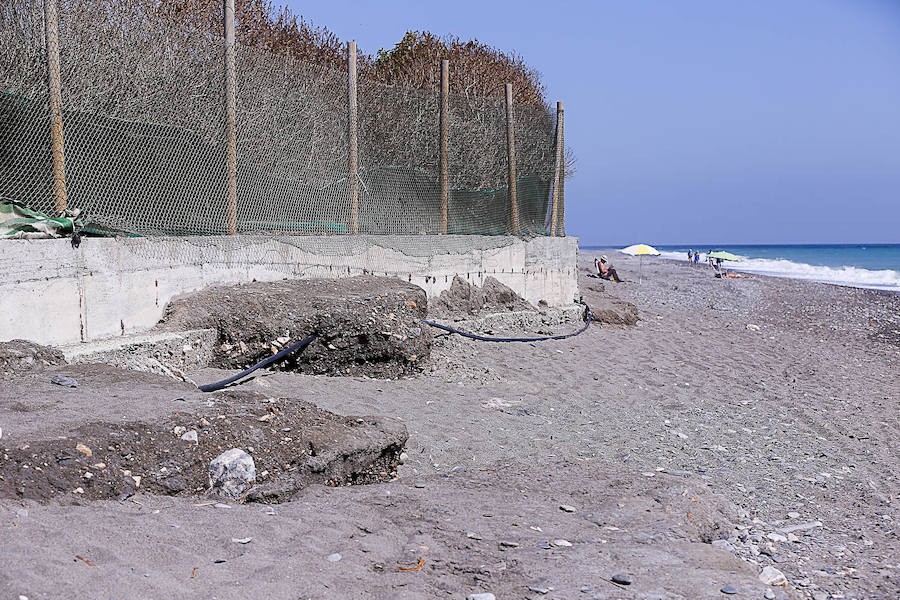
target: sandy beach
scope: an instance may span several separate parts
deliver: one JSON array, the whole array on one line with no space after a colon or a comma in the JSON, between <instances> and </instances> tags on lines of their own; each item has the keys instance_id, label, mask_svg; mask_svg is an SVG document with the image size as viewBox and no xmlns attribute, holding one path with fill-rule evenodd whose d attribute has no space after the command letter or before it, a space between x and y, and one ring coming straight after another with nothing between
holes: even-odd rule
<instances>
[{"instance_id":1,"label":"sandy beach","mask_svg":"<svg viewBox=\"0 0 900 600\"><path fill-rule=\"evenodd\" d=\"M10 598L466 598L468 594L491 593L499 600L515 598L895 598L900 591L898 379L900 363L900 295L766 277L719 281L707 267L652 258L643 260L643 281L638 283L638 259L609 252L625 283L617 284L589 277L595 252L579 254L580 286L585 302L595 307L633 303L640 319L635 326L594 324L583 335L560 341L496 344L436 333L431 357L418 374L391 379L270 373L239 386L268 396L297 398L346 417L370 416L404 423L409 438L394 481L352 486L307 485L287 503L211 503L203 496L137 493L121 500L86 500L72 493L45 501L0 498L0 595ZM200 404L202 394L142 373L140 389L109 383L77 391L91 396L77 411L65 395L77 392L43 384L45 374L8 380L0 400L1 447L8 453L26 433L63 434L88 419L120 423L177 410L175 398ZM758 576L768 566L782 571L786 585L765 585ZM197 382L214 381L235 371L208 369L188 374ZM570 322L553 329L561 332L579 327Z\"/></svg>"}]
</instances>

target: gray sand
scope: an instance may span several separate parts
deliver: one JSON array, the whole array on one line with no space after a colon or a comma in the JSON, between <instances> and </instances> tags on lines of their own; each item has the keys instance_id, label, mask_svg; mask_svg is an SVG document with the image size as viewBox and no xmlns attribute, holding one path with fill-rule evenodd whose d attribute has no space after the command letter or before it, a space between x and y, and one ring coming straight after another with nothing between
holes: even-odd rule
<instances>
[{"instance_id":1,"label":"gray sand","mask_svg":"<svg viewBox=\"0 0 900 600\"><path fill-rule=\"evenodd\" d=\"M204 500L139 495L123 501L27 503L1 500L0 594L4 597L199 598L459 598L484 590L499 598L718 598L724 585L735 587L739 598L762 598L766 588L756 576L764 566L774 566L786 574L790 584L773 590L793 598L888 598L900 591L900 544L897 539L898 456L897 381L900 350L890 335L900 321L900 296L782 279L715 280L707 268L645 258L643 283L615 284L585 277L580 281L586 302L598 304L606 293L636 304L642 319L636 327L597 325L572 340L527 344L490 344L439 335L426 373L398 381L275 374L244 384L251 390L302 397L338 414L369 414L402 419L409 430L408 458L394 483L339 488L309 487L293 502L276 505L195 506ZM45 400L42 419L65 424L73 415ZM637 259L614 255L619 272L629 280L637 275ZM210 369L190 375L196 381L213 381L228 372ZM625 588L608 581L614 573L627 573L634 582ZM586 275L593 255L582 254L580 265ZM573 546L545 546L559 538ZM95 391L94 406L99 409L103 391ZM16 400L40 404L41 395ZM14 439L4 426L3 445Z\"/></svg>"}]
</instances>

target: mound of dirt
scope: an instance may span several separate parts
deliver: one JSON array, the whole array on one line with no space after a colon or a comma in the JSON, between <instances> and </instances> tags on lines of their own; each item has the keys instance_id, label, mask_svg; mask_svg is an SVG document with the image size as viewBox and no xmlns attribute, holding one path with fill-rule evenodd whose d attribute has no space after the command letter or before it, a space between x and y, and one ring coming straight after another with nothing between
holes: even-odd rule
<instances>
[{"instance_id":1,"label":"mound of dirt","mask_svg":"<svg viewBox=\"0 0 900 600\"><path fill-rule=\"evenodd\" d=\"M225 391L209 396L210 401L198 406L188 405L160 421L88 422L69 431L66 437L25 442L18 440L15 447L3 448L4 459L0 464L0 497L16 497L44 501L57 496L71 500L122 498L139 491L182 496L201 494L208 489L208 469L210 461L228 448L242 448L253 454L258 480L247 499L272 503L285 500L308 484L343 485L377 482L391 479L408 436L404 424L390 418L338 416L305 401L282 397L272 398L253 391Z\"/></svg>"},{"instance_id":2,"label":"mound of dirt","mask_svg":"<svg viewBox=\"0 0 900 600\"><path fill-rule=\"evenodd\" d=\"M49 367L67 364L64 355L58 350L48 346L44 346L25 340L13 340L6 342L0 342L0 378L12 378L24 373L41 371Z\"/></svg>"},{"instance_id":3,"label":"mound of dirt","mask_svg":"<svg viewBox=\"0 0 900 600\"><path fill-rule=\"evenodd\" d=\"M516 311L535 310L533 306L518 295L511 289L490 276L486 278L482 287L470 284L458 276L455 276L449 289L442 292L437 299L432 299L429 308L429 316L434 317L455 317L465 315L474 315L488 311Z\"/></svg>"},{"instance_id":4,"label":"mound of dirt","mask_svg":"<svg viewBox=\"0 0 900 600\"><path fill-rule=\"evenodd\" d=\"M590 304L592 315L592 322L596 324L609 324L631 326L636 325L639 319L637 307L632 303L609 296L595 296L590 300Z\"/></svg>"},{"instance_id":5,"label":"mound of dirt","mask_svg":"<svg viewBox=\"0 0 900 600\"><path fill-rule=\"evenodd\" d=\"M432 332L419 321L426 316L427 304L425 292L420 288L397 279L365 276L337 279L292 280L213 287L176 299L170 303L159 328L174 331L212 328L218 331L218 343L210 364L218 368L244 369L311 335L317 337L303 352L296 353L271 368L315 374L345 375L395 378L416 371L418 364L430 356Z\"/></svg>"}]
</instances>

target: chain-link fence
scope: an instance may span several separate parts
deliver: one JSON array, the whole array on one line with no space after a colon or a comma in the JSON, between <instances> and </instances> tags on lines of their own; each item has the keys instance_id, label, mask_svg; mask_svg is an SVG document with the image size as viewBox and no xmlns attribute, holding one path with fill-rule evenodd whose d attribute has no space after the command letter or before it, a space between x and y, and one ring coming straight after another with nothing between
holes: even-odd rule
<instances>
[{"instance_id":1,"label":"chain-link fence","mask_svg":"<svg viewBox=\"0 0 900 600\"><path fill-rule=\"evenodd\" d=\"M53 134L51 56L44 2L37 0L3 0L0 4L0 200L11 200L51 215L60 212L60 197L55 187L63 182L65 205L81 210L90 230L147 235L203 235L233 233L322 234L548 234L561 163L555 114L544 106L514 105L516 203L510 198L507 106L502 99L449 94L448 197L441 196L441 93L387 85L362 78L356 84L358 108L358 171L352 173L349 99L353 89L347 73L241 45L236 46L236 163L237 201L234 231L229 231L226 134L225 44L219 29L191 27L149 8L154 3L60 0L58 14L59 61L62 134ZM64 181L52 152L56 141L64 148ZM441 214L447 205L446 228Z\"/></svg>"}]
</instances>

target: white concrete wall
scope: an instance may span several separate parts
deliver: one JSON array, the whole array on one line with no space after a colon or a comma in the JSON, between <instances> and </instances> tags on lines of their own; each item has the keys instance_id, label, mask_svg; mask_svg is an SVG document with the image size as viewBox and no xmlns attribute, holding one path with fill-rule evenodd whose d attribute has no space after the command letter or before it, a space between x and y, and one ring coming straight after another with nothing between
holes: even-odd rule
<instances>
[{"instance_id":1,"label":"white concrete wall","mask_svg":"<svg viewBox=\"0 0 900 600\"><path fill-rule=\"evenodd\" d=\"M338 236L281 238L254 236L215 237L169 238L86 238L77 250L67 240L0 240L0 341L20 338L55 345L94 340L148 330L158 322L168 301L177 295L218 284L275 280L284 278L345 277L366 273L400 278L422 287L430 297L448 288L455 274L479 286L487 276L493 276L535 305L542 301L551 306L570 305L577 296L576 239L542 237L526 241L509 237L469 236Z\"/></svg>"}]
</instances>

